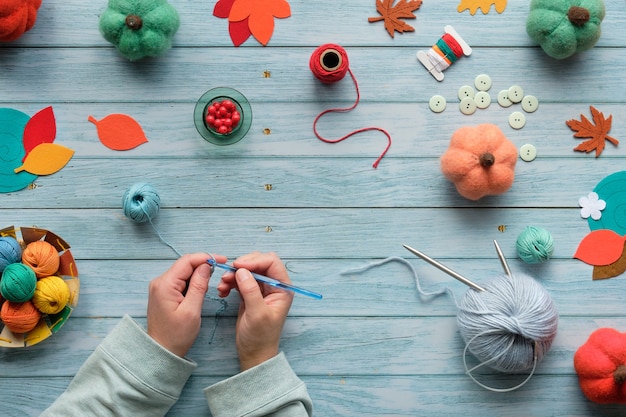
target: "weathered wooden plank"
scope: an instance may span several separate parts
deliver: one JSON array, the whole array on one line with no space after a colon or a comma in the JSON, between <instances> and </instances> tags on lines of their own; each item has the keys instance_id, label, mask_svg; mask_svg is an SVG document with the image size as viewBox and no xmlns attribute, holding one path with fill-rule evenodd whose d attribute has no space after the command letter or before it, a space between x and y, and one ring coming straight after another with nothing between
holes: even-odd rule
<instances>
[{"instance_id":1,"label":"weathered wooden plank","mask_svg":"<svg viewBox=\"0 0 626 417\"><path fill-rule=\"evenodd\" d=\"M491 393L464 379L453 376L396 376L385 378L378 376L357 376L330 375L317 377L307 376L303 377L314 403L316 415L352 415L357 407L361 416L414 416L424 415L438 417L461 415L472 417L498 416L505 417L518 417L522 411L525 415L540 416L550 415L551 409L573 417L587 417L591 415L617 417L622 415L624 406L594 404L585 399L574 377L557 375L552 376L538 375L521 390L505 394ZM10 416L38 416L44 408L61 394L69 382L67 377L43 378L14 378L3 390L3 410ZM208 412L202 389L222 379L193 374L188 382L178 403L173 407L168 416L206 417ZM553 387L561 395L553 396L554 391L543 387Z\"/></svg>"},{"instance_id":2,"label":"weathered wooden plank","mask_svg":"<svg viewBox=\"0 0 626 417\"><path fill-rule=\"evenodd\" d=\"M567 208L557 210L537 208L508 209L488 208L445 208L262 209L220 208L195 209L169 208L161 210L154 222L164 238L181 252L191 252L201 249L213 251L217 248L227 255L245 253L257 250L278 252L282 257L321 258L377 258L407 254L401 245L406 242L428 249L431 257L448 258L465 257L480 258L494 256L493 239L499 238L508 258L516 255L514 243L518 233L531 224L549 230L558 244L555 248L554 258L571 259L580 241L589 231L586 221L580 217L579 209ZM45 210L29 209L0 209L0 215L7 225L26 226L35 225L55 232L69 242L77 259L172 259L176 257L172 250L160 242L150 223L136 224L124 216L121 209L78 208L74 209L55 209L53 214ZM509 225L510 232L505 239L497 228L501 225Z\"/></svg>"},{"instance_id":3,"label":"weathered wooden plank","mask_svg":"<svg viewBox=\"0 0 626 417\"><path fill-rule=\"evenodd\" d=\"M134 183L149 182L160 195L163 208L223 208L236 207L259 208L331 208L335 207L420 208L442 208L448 206L473 208L492 207L506 208L535 207L577 209L579 197L587 195L604 177L622 169L624 164L621 158L606 158L601 165L586 160L586 155L572 158L544 158L527 163L520 160L513 185L507 193L474 201L462 198L442 175L438 158L385 158L377 170L370 166L376 157L342 158L273 157L236 159L233 155L223 157L168 160L163 157L132 159L82 159L78 156L59 172L50 176L41 176L35 182L35 187L2 196L2 208L25 209L69 209L77 207L117 210L122 207L122 196Z\"/></svg>"},{"instance_id":4,"label":"weathered wooden plank","mask_svg":"<svg viewBox=\"0 0 626 417\"><path fill-rule=\"evenodd\" d=\"M445 317L401 317L389 318L367 317L294 317L287 319L280 346L286 353L296 373L304 375L442 375L466 378L462 357L464 343L458 332L455 316ZM115 318L88 319L72 316L61 330L50 338L28 349L4 349L0 351L3 364L0 374L3 378L26 377L72 376L119 319ZM560 318L558 333L551 349L536 370L536 375L574 375L573 354L598 327L626 328L625 318L590 318L565 316ZM198 363L197 374L219 376L234 374L238 369L234 330L235 318L227 317L220 320L213 342L209 345L209 337L213 328L213 319L203 320L201 333L188 356ZM500 373L487 370L476 375L487 380ZM478 363L468 352L467 361L471 366ZM139 318L139 323L145 324L145 319Z\"/></svg>"},{"instance_id":5,"label":"weathered wooden plank","mask_svg":"<svg viewBox=\"0 0 626 417\"><path fill-rule=\"evenodd\" d=\"M452 299L448 295L435 298L418 296L412 273L405 264L395 261L355 274L341 274L368 265L375 260L361 259L312 260L285 259L291 278L296 284L323 293L324 299L319 301L300 296L296 297L289 314L294 317L415 317L454 316L457 310ZM146 312L148 282L171 266L171 261L109 260L80 259L77 264L81 281L79 305L73 312L73 317L93 318L102 317L121 317L124 313L141 318ZM609 317L622 315L625 292L622 278L598 281L591 281L591 267L577 260L552 260L545 264L532 266L512 257L508 262L515 273L525 273L538 279L551 295L561 315L580 317ZM407 253L398 252L416 268L422 290L432 292L450 288L460 301L468 289L445 274ZM492 257L487 259L450 258L442 260L447 265L478 283L483 283L503 272L494 252L484 254ZM237 315L238 297L236 293L227 298L229 305L224 316ZM203 314L210 316L220 307L216 302L206 301ZM221 275L217 272L211 279L210 296L216 296L215 288ZM428 254L429 248L420 248Z\"/></svg>"},{"instance_id":6,"label":"weathered wooden plank","mask_svg":"<svg viewBox=\"0 0 626 417\"><path fill-rule=\"evenodd\" d=\"M207 89L218 86L228 86L241 90L251 103L317 101L320 111L330 103L342 98L344 104L354 101L354 87L348 78L331 86L322 85L312 74L308 66L309 57L315 48L283 48L257 49L253 52L225 47L217 47L210 50L199 48L183 48L170 51L166 60L151 60L135 63L121 62L112 50L67 48L63 49L31 48L26 55L19 49L2 50L0 83L3 87L3 101L56 103L69 102L141 102L146 103L166 101L194 103ZM608 103L623 102L626 98L626 91L618 88L608 91L607 86L619 86L626 61L626 48L593 49L592 58L582 53L566 61L546 59L546 55L532 48L508 48L506 61L502 59L502 51L494 48L475 49L475 57L457 63L446 72L446 85L453 85L455 90L464 84L471 83L477 75L487 71L484 62L498 62L499 69L490 71L495 88L507 88L514 84L522 84L527 93L534 92L544 102L579 103L583 96L587 102ZM390 46L377 49L377 58L372 60L371 48L355 47L348 50L352 70L358 80L363 102L412 102L419 96L422 102L442 90L442 85L434 80L416 60L415 49ZM562 83L564 78L569 86L576 86L577 94L568 94ZM601 67L612 68L599 78L596 73ZM68 68L72 68L72 83L65 83ZM229 62L231 71L223 71L223 62ZM264 77L265 70L272 73L271 79ZM214 55L222 57L219 61L211 60ZM586 65L591 59L594 65Z\"/></svg>"},{"instance_id":7,"label":"weathered wooden plank","mask_svg":"<svg viewBox=\"0 0 626 417\"><path fill-rule=\"evenodd\" d=\"M416 31L412 33L398 34L392 39L384 29L382 22L373 25L367 22L368 17L377 15L374 1L364 0L337 1L329 0L319 0L315 2L291 1L292 17L278 21L269 46L306 46L319 42L337 42L338 38L345 45L385 46L392 44L430 46L441 34L444 24L452 24L472 45L489 46L499 46L504 45L527 46L533 43L525 33L525 22L529 11L528 4L523 2L509 2L503 14L497 14L492 6L489 15L484 15L479 11L472 17L468 11L457 13L458 0L439 0L435 2L425 2L415 13L416 19L407 21ZM93 3L71 0L56 4L42 4L36 26L26 36L18 41L16 45L102 47L108 45L99 34L97 24L99 16L105 8L105 3ZM174 47L198 46L233 45L228 36L227 21L211 16L215 2L196 3L188 0L170 0L171 4L176 7L180 15L181 26L174 38ZM619 0L606 0L607 17L603 25L604 30L598 46L623 46L623 39L618 36L620 22L624 21L624 11ZM241 48L261 46L251 39ZM319 23L324 23L324 30L320 32Z\"/></svg>"}]
</instances>

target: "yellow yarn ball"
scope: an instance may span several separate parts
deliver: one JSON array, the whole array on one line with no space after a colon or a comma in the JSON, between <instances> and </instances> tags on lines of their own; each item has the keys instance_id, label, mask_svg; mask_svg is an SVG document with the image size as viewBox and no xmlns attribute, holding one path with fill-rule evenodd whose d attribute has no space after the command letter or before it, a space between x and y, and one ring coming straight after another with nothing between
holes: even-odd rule
<instances>
[{"instance_id":1,"label":"yellow yarn ball","mask_svg":"<svg viewBox=\"0 0 626 417\"><path fill-rule=\"evenodd\" d=\"M48 276L37 281L35 292L33 296L32 301L36 308L43 313L50 314L56 314L62 311L70 300L70 289L62 278L55 276Z\"/></svg>"}]
</instances>

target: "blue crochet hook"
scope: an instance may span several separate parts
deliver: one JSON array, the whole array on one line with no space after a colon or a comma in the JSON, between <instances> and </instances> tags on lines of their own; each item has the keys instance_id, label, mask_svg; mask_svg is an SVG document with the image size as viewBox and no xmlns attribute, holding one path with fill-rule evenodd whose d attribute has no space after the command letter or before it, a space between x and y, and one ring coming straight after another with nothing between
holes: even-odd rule
<instances>
[{"instance_id":1,"label":"blue crochet hook","mask_svg":"<svg viewBox=\"0 0 626 417\"><path fill-rule=\"evenodd\" d=\"M308 290L285 283L275 279L251 272L252 276L258 281L280 289L291 291L297 293L316 299L322 299L322 295ZM217 267L230 272L236 272L237 268L227 264L218 263L213 259L208 259L207 262L211 267Z\"/></svg>"}]
</instances>

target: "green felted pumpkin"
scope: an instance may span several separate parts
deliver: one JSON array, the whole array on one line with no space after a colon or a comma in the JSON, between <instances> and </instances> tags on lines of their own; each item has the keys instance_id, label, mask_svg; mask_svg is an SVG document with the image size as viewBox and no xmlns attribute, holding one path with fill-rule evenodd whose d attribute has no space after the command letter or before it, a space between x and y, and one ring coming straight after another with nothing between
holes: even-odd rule
<instances>
[{"instance_id":1,"label":"green felted pumpkin","mask_svg":"<svg viewBox=\"0 0 626 417\"><path fill-rule=\"evenodd\" d=\"M526 28L528 35L541 46L544 51L550 56L557 59L563 59L593 47L599 39L601 34L601 23L605 15L605 8L603 0L532 0L530 6L530 13L527 19Z\"/></svg>"},{"instance_id":2,"label":"green felted pumpkin","mask_svg":"<svg viewBox=\"0 0 626 417\"><path fill-rule=\"evenodd\" d=\"M122 55L132 61L138 60L145 57L159 55L171 47L171 39L180 26L178 11L165 0L109 0L108 7L100 16L99 27L103 37L114 45Z\"/></svg>"}]
</instances>

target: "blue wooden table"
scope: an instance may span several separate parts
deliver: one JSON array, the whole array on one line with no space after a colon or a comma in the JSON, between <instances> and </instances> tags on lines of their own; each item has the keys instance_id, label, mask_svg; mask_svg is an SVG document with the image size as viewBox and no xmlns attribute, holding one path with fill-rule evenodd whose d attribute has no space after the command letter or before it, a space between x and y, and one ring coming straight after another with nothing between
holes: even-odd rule
<instances>
[{"instance_id":1,"label":"blue wooden table","mask_svg":"<svg viewBox=\"0 0 626 417\"><path fill-rule=\"evenodd\" d=\"M625 414L623 406L599 406L583 398L573 367L573 354L593 330L603 326L626 330L626 277L592 282L592 267L571 257L589 228L577 204L605 176L624 169L624 147L608 145L600 157L572 151L578 143L564 121L589 115L590 104L613 118L612 137L626 141L626 43L623 29L626 5L620 0L606 0L607 15L598 45L563 62L548 57L524 32L529 1L511 0L503 13L457 13L458 0L426 0L410 23L416 31L390 37L381 23L368 23L368 17L377 16L374 0L291 1L292 18L278 20L267 48L251 39L236 49L230 42L226 20L211 16L215 1L170 0L182 19L171 50L160 57L130 63L99 35L98 19L107 2L44 0L35 27L17 41L0 45L0 105L31 114L52 105L57 121L57 142L76 151L62 171L38 178L32 187L0 196L0 226L37 226L53 231L71 243L81 280L79 305L61 331L30 349L0 349L0 415L34 417L62 393L79 367L124 313L145 322L148 282L167 268L176 257L147 224L130 223L121 210L122 195L133 183L148 182L158 190L163 204L155 223L165 238L181 252L210 251L236 257L254 250L277 252L285 261L295 284L324 294L322 301L296 296L281 344L295 370L307 384L318 416L616 416ZM551 293L560 315L558 334L551 349L527 385L511 393L494 393L477 386L465 373L462 360L463 342L456 328L456 307L449 297L428 299L418 296L410 269L396 261L359 274L341 275L343 271L393 256L405 257L416 267L424 290L451 288L459 298L468 288L403 250L402 243L418 248L480 283L502 271L492 243L496 238L514 271L533 274ZM482 123L496 123L516 146L533 143L539 154L533 162L518 161L514 185L506 194L473 202L462 198L440 173L439 160L456 128ZM189 354L199 365L170 416L207 416L202 388L238 372L233 333L238 300L234 293L211 345L207 344L219 304L206 302L201 336ZM195 103L208 89L223 86L239 90L252 103L253 123L245 138L232 146L217 146L203 140L192 121ZM316 139L311 128L315 116L325 108L351 106L356 96L350 78L330 85L321 85L308 68L309 57L319 45L331 42L345 47L360 88L362 102L352 112L325 116L318 126L323 135L332 138L371 124L388 130L394 139L390 151L375 170L371 165L387 143L381 132L368 132L331 146ZM474 50L447 69L440 84L416 60L416 51L429 49L442 35L444 24L453 25ZM150 142L124 153L103 147L88 116L98 119L113 113L129 114L141 124ZM556 241L553 259L536 267L518 259L514 241L528 224L548 229ZM516 84L539 99L540 105L520 131L508 126L509 109L495 103L497 92ZM485 73L493 79L491 106L468 117L458 111L457 89ZM428 102L435 93L446 97L449 107L441 114L430 112ZM520 376L485 374L488 383L507 385L518 383Z\"/></svg>"}]
</instances>

